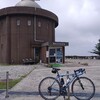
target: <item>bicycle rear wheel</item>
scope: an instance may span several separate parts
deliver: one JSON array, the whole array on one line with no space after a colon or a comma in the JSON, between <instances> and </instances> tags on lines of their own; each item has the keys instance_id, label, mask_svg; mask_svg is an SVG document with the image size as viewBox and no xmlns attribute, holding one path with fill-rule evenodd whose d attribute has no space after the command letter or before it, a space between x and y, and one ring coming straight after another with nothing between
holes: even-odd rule
<instances>
[{"instance_id":1,"label":"bicycle rear wheel","mask_svg":"<svg viewBox=\"0 0 100 100\"><path fill-rule=\"evenodd\" d=\"M56 78L51 77L47 77L45 78L40 82L39 87L39 93L43 99L44 98L46 100L55 100L57 97L58 99L58 97L60 94L60 85L58 81L59 80L54 79Z\"/></svg>"},{"instance_id":2,"label":"bicycle rear wheel","mask_svg":"<svg viewBox=\"0 0 100 100\"><path fill-rule=\"evenodd\" d=\"M75 97L79 100L89 100L94 96L95 92L95 88L94 84L89 78L85 77L80 77L80 78L75 80L72 84L72 92Z\"/></svg>"}]
</instances>

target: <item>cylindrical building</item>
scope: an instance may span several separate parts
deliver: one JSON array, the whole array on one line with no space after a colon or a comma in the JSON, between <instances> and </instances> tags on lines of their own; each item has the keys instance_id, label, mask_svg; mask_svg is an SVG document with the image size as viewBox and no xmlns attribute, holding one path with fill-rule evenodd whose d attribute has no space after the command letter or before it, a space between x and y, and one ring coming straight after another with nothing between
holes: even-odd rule
<instances>
[{"instance_id":1,"label":"cylindrical building","mask_svg":"<svg viewBox=\"0 0 100 100\"><path fill-rule=\"evenodd\" d=\"M57 50L62 53L61 54L59 57L59 61L61 62L64 62L64 46L67 44L64 42L55 42L55 29L58 25L58 17L53 13L49 11L43 9L33 0L22 0L13 7L9 7L1 9L0 10L0 63L14 64L31 63L39 62L40 60L44 63L53 63L57 62ZM52 53L50 56L50 52ZM52 51L53 49L53 53ZM51 55L51 59L50 57Z\"/></svg>"}]
</instances>

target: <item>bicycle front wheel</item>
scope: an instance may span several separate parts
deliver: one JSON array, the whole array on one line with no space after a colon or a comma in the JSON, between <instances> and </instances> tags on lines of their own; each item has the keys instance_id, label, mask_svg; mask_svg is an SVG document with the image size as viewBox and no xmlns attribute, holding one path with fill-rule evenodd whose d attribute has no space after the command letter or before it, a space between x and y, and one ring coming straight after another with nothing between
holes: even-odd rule
<instances>
[{"instance_id":1,"label":"bicycle front wheel","mask_svg":"<svg viewBox=\"0 0 100 100\"><path fill-rule=\"evenodd\" d=\"M60 94L60 86L59 81L52 77L47 77L45 78L40 82L39 87L39 93L43 99L44 98L46 100L55 100L57 97L58 99L58 97Z\"/></svg>"},{"instance_id":2,"label":"bicycle front wheel","mask_svg":"<svg viewBox=\"0 0 100 100\"><path fill-rule=\"evenodd\" d=\"M80 77L80 78L75 80L72 84L72 92L75 97L79 100L89 100L94 96L95 92L95 88L94 84L89 78L85 77Z\"/></svg>"}]
</instances>

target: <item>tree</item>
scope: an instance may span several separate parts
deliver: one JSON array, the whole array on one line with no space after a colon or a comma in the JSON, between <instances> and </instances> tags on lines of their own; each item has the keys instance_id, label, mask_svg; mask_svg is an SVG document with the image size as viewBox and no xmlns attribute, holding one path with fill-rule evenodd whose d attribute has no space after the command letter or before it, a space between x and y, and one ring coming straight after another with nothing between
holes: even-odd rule
<instances>
[{"instance_id":1,"label":"tree","mask_svg":"<svg viewBox=\"0 0 100 100\"><path fill-rule=\"evenodd\" d=\"M100 39L98 40L99 42L99 44L98 42L95 46L95 50L94 48L93 51L91 53L97 54L99 57L100 58Z\"/></svg>"}]
</instances>

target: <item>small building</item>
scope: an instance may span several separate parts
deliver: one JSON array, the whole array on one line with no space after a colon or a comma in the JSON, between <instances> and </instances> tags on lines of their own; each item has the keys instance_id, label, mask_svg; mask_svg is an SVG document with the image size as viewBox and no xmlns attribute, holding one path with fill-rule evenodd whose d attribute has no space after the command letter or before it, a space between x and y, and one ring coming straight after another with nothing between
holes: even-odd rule
<instances>
[{"instance_id":1,"label":"small building","mask_svg":"<svg viewBox=\"0 0 100 100\"><path fill-rule=\"evenodd\" d=\"M14 6L1 9L0 10L0 63L7 64L21 64L27 62L38 62L40 61L44 63L64 63L65 53L65 46L68 46L68 42L56 42L55 39L55 29L58 25L58 17L53 13L49 11L43 9L34 1L36 0L22 0L19 2Z\"/></svg>"}]
</instances>

